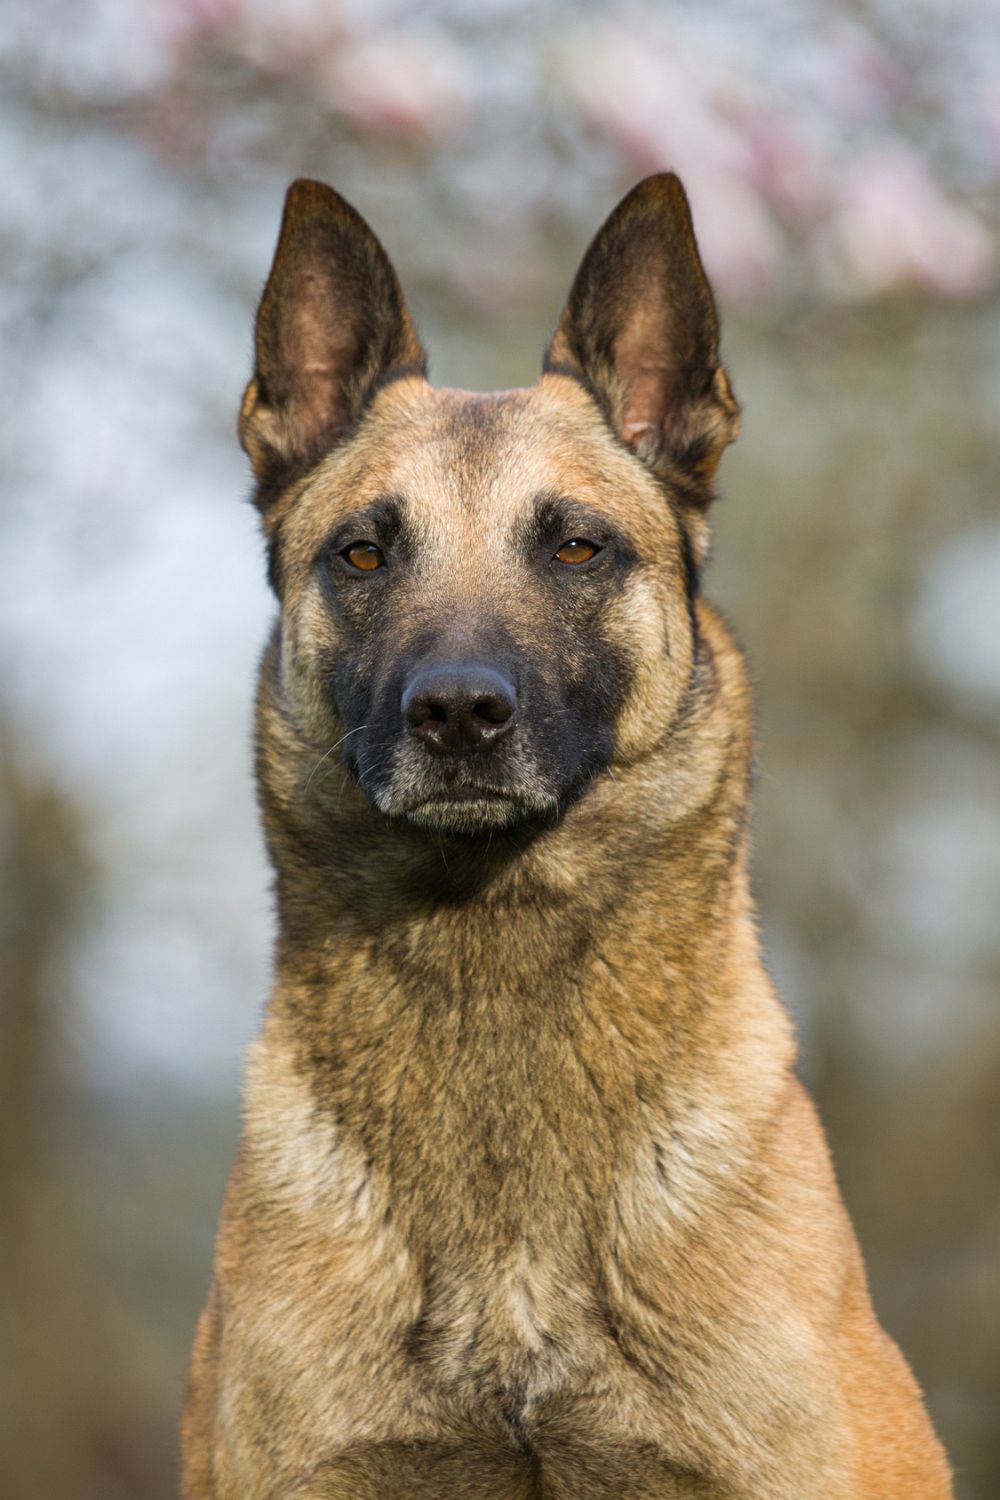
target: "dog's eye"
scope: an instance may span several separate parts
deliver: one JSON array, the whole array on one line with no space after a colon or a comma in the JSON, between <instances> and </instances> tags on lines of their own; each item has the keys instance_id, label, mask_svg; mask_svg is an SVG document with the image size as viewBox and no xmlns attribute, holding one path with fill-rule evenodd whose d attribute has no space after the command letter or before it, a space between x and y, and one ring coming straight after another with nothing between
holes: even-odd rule
<instances>
[{"instance_id":1,"label":"dog's eye","mask_svg":"<svg viewBox=\"0 0 1000 1500\"><path fill-rule=\"evenodd\" d=\"M341 550L340 555L352 568L364 572L372 572L385 565L385 557L378 545L365 541L358 541Z\"/></svg>"},{"instance_id":2,"label":"dog's eye","mask_svg":"<svg viewBox=\"0 0 1000 1500\"><path fill-rule=\"evenodd\" d=\"M555 558L562 563L571 566L587 562L596 556L602 549L595 543L583 538L573 538L563 543L555 554Z\"/></svg>"}]
</instances>

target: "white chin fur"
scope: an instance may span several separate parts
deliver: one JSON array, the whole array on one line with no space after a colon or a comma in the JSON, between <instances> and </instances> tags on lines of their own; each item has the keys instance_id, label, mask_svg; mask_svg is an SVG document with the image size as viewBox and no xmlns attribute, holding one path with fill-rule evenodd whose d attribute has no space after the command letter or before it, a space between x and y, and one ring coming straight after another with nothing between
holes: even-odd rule
<instances>
[{"instance_id":1,"label":"white chin fur","mask_svg":"<svg viewBox=\"0 0 1000 1500\"><path fill-rule=\"evenodd\" d=\"M409 821L419 826L434 830L467 833L484 832L508 827L516 822L530 810L523 803L506 798L486 797L473 800L456 800L432 799L407 809L405 815Z\"/></svg>"}]
</instances>

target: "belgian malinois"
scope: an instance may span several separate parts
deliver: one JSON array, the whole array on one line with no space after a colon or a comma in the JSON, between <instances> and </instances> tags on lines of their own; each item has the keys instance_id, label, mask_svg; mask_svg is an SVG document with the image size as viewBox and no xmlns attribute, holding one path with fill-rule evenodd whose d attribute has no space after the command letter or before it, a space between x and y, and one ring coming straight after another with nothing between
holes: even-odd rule
<instances>
[{"instance_id":1,"label":"belgian malinois","mask_svg":"<svg viewBox=\"0 0 1000 1500\"><path fill-rule=\"evenodd\" d=\"M673 1500L938 1500L951 1494L947 1466L906 1363L878 1325L816 1114L795 1075L791 1027L761 963L746 870L751 711L742 657L699 588L714 473L740 412L719 358L717 318L680 181L658 174L633 189L587 250L535 388L488 395L433 388L391 263L363 219L329 187L294 183L256 322L256 366L240 415L281 610L260 674L256 760L279 917L274 993L246 1075L245 1133L224 1203L212 1290L197 1333L183 1427L186 1500L390 1500L417 1497Z\"/></svg>"}]
</instances>

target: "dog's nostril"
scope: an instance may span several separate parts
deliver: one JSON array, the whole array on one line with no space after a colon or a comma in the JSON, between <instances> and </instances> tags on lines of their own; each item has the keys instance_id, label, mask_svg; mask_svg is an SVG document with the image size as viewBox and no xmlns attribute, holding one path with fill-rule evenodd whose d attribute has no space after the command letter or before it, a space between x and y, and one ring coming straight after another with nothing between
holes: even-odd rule
<instances>
[{"instance_id":1,"label":"dog's nostril","mask_svg":"<svg viewBox=\"0 0 1000 1500\"><path fill-rule=\"evenodd\" d=\"M511 718L514 711L514 705L513 701L497 695L481 698L473 704L472 712L475 717L494 725L503 724Z\"/></svg>"},{"instance_id":2,"label":"dog's nostril","mask_svg":"<svg viewBox=\"0 0 1000 1500\"><path fill-rule=\"evenodd\" d=\"M404 699L404 710L406 719L414 729L424 729L431 730L447 724L449 717L449 710L447 704L418 695L407 695Z\"/></svg>"}]
</instances>

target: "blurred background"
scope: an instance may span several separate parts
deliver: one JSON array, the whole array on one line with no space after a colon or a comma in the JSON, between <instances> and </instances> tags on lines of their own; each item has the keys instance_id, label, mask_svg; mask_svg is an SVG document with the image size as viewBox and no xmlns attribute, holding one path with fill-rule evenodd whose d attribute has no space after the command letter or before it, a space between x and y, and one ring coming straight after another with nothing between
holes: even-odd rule
<instances>
[{"instance_id":1,"label":"blurred background","mask_svg":"<svg viewBox=\"0 0 1000 1500\"><path fill-rule=\"evenodd\" d=\"M995 233L1000 215L1000 14L985 0L620 2L616 0L53 0L0 8L1 331L0 856L4 877L0 1122L3 1354L0 1376L0 1494L4 1500L164 1500L176 1491L175 1424L193 1323L207 1284L215 1217L237 1134L240 1059L266 999L271 916L249 772L254 665L272 612L233 417L250 364L251 324L289 178L304 173L329 179L369 217L397 264L441 382L482 388L530 382L586 241L620 194L649 170L680 170L723 310L727 361L745 405L745 437L726 458L709 587L748 647L758 688L760 745L755 870L768 961L801 1028L805 1075L818 1097L884 1321L912 1360L958 1471L961 1500L1000 1495L1000 512L997 508L1000 324Z\"/></svg>"}]
</instances>

